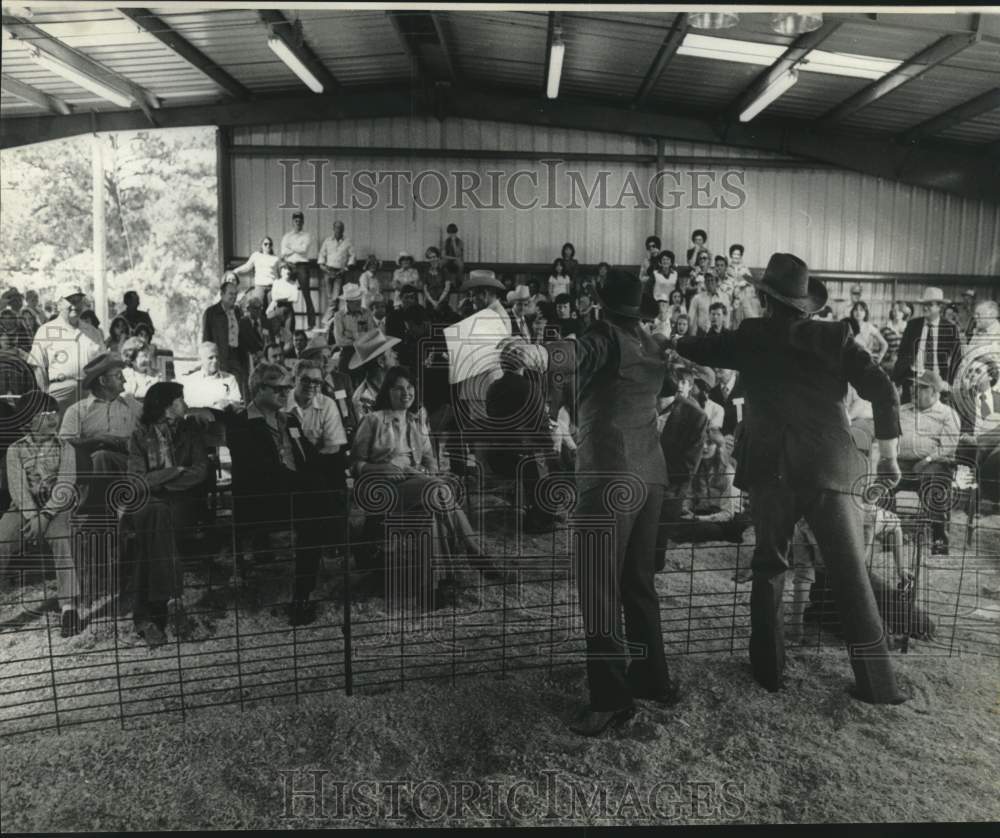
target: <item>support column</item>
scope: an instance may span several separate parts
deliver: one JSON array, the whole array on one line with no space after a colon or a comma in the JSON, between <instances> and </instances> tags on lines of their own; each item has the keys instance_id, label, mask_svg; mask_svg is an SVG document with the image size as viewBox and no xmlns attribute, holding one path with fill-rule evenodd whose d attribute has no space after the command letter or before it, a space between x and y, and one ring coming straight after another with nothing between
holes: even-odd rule
<instances>
[{"instance_id":1,"label":"support column","mask_svg":"<svg viewBox=\"0 0 1000 838\"><path fill-rule=\"evenodd\" d=\"M94 311L106 329L110 320L107 302L106 273L105 185L104 178L104 142L98 134L93 134L92 139L92 190L93 262L94 274L93 281L94 289L93 293Z\"/></svg>"},{"instance_id":2,"label":"support column","mask_svg":"<svg viewBox=\"0 0 1000 838\"><path fill-rule=\"evenodd\" d=\"M654 225L653 234L663 237L664 222L662 205L664 202L663 195L664 187L662 177L657 181L656 188L656 199L654 202ZM665 141L661 138L656 138L656 169L654 173L662 171L665 167Z\"/></svg>"}]
</instances>

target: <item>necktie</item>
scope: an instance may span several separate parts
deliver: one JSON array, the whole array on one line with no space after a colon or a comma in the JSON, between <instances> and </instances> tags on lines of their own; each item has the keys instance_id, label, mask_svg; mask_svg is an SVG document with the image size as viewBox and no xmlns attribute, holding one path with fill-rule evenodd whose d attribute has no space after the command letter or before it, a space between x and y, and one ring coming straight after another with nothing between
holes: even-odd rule
<instances>
[{"instance_id":1,"label":"necktie","mask_svg":"<svg viewBox=\"0 0 1000 838\"><path fill-rule=\"evenodd\" d=\"M936 370L937 366L936 361L935 326L929 323L928 328L927 338L925 346L924 370Z\"/></svg>"}]
</instances>

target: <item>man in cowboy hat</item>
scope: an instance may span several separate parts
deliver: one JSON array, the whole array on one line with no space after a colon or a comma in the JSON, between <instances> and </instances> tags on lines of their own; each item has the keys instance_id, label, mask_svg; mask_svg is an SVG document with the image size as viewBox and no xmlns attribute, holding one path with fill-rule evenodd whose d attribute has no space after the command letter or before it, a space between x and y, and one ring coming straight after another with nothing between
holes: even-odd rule
<instances>
[{"instance_id":1,"label":"man in cowboy hat","mask_svg":"<svg viewBox=\"0 0 1000 838\"><path fill-rule=\"evenodd\" d=\"M755 679L772 692L781 688L784 667L783 590L795 524L804 517L815 535L832 580L856 681L855 697L872 703L898 703L906 699L896 685L882 624L865 567L865 553L860 500L854 495L868 468L852 443L844 401L849 383L872 405L880 455L878 473L887 484L896 485L900 475L896 452L900 433L898 395L885 373L853 339L848 324L808 320L808 315L827 304L827 290L821 281L809 277L807 265L792 254L773 254L762 277L751 281L759 290L765 317L744 320L737 331L708 337L685 337L674 341L678 353L697 362L739 371L746 396L743 431L733 451L738 464L734 484L749 493L757 541L752 561L750 656Z\"/></svg>"},{"instance_id":2,"label":"man in cowboy hat","mask_svg":"<svg viewBox=\"0 0 1000 838\"><path fill-rule=\"evenodd\" d=\"M530 290L524 285L519 285L513 290L507 293L507 302L510 307L511 330L513 335L517 335L530 342L532 338L531 329L526 317L525 306L531 299Z\"/></svg>"},{"instance_id":3,"label":"man in cowboy hat","mask_svg":"<svg viewBox=\"0 0 1000 838\"><path fill-rule=\"evenodd\" d=\"M908 483L918 483L921 506L925 515L931 520L932 554L942 555L948 552L947 524L951 505L951 489L952 459L955 455L960 437L960 421L954 410L940 400L940 395L949 387L935 370L924 370L915 380L915 400L900 407L901 438L899 444L899 460Z\"/></svg>"},{"instance_id":4,"label":"man in cowboy hat","mask_svg":"<svg viewBox=\"0 0 1000 838\"><path fill-rule=\"evenodd\" d=\"M353 408L358 417L362 417L371 412L384 376L385 369L396 365L397 360L393 348L402 341L398 338L385 336L376 328L360 337L355 345L355 352L349 363L350 370L360 372L363 378L350 397ZM372 362L376 362L371 366L367 366Z\"/></svg>"},{"instance_id":5,"label":"man in cowboy hat","mask_svg":"<svg viewBox=\"0 0 1000 838\"><path fill-rule=\"evenodd\" d=\"M896 362L892 374L893 381L902 386L901 402L906 403L911 400L913 379L928 369L934 370L950 385L953 381L961 359L962 343L957 326L941 317L945 301L942 288L930 287L924 289L921 301L924 317L911 318L907 323L900 341Z\"/></svg>"},{"instance_id":6,"label":"man in cowboy hat","mask_svg":"<svg viewBox=\"0 0 1000 838\"><path fill-rule=\"evenodd\" d=\"M58 289L58 314L56 318L43 324L35 334L29 362L34 368L38 387L56 398L61 412L80 398L85 389L80 387L80 382L85 366L104 351L104 342L99 330L80 319L85 299L82 288L69 282Z\"/></svg>"},{"instance_id":7,"label":"man in cowboy hat","mask_svg":"<svg viewBox=\"0 0 1000 838\"><path fill-rule=\"evenodd\" d=\"M12 503L0 519L0 581L12 564L19 569L27 569L39 559L37 551L28 548L34 543L45 542L54 559L57 581L57 593L61 609L61 635L65 638L77 634L81 627L76 607L80 586L73 554L73 541L70 524L73 494L68 488L76 483L75 455L71 446L58 438L58 406L54 398L39 391L32 391L21 396L15 404L12 414L4 418L3 430L13 435L23 430L25 435L14 441L6 451L6 470L11 479L8 488Z\"/></svg>"},{"instance_id":8,"label":"man in cowboy hat","mask_svg":"<svg viewBox=\"0 0 1000 838\"><path fill-rule=\"evenodd\" d=\"M635 698L671 705L678 693L669 677L662 636L654 568L657 533L667 475L657 424L657 400L665 375L660 346L641 326L643 287L637 276L614 271L595 289L603 317L574 339L546 343L552 414L565 404L575 413L579 434L576 470L577 499L575 527L583 531L576 566L585 627L590 704L570 728L581 735L595 735L633 714ZM608 485L616 485L624 491L608 492Z\"/></svg>"}]
</instances>

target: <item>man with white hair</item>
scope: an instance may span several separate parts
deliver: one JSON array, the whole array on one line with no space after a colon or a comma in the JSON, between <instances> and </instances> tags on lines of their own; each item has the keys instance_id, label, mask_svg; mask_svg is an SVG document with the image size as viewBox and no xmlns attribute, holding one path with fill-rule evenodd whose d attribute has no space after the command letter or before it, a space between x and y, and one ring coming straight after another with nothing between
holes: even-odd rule
<instances>
[{"instance_id":1,"label":"man with white hair","mask_svg":"<svg viewBox=\"0 0 1000 838\"><path fill-rule=\"evenodd\" d=\"M206 341L200 344L198 351L201 367L187 374L183 379L185 401L191 408L214 408L223 410L230 405L240 406L242 402L238 381L235 376L221 369L218 346L214 342Z\"/></svg>"},{"instance_id":2,"label":"man with white hair","mask_svg":"<svg viewBox=\"0 0 1000 838\"><path fill-rule=\"evenodd\" d=\"M58 291L58 314L56 318L42 325L35 334L29 362L34 369L39 388L56 398L61 413L80 398L85 389L80 384L86 365L104 352L104 343L99 330L80 319L85 297L81 288L73 284L64 284Z\"/></svg>"}]
</instances>

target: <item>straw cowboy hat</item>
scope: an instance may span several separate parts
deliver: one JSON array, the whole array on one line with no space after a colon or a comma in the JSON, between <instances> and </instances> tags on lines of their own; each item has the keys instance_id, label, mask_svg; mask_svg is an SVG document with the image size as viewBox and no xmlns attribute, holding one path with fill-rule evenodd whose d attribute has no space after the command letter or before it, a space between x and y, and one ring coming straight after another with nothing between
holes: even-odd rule
<instances>
[{"instance_id":1,"label":"straw cowboy hat","mask_svg":"<svg viewBox=\"0 0 1000 838\"><path fill-rule=\"evenodd\" d=\"M806 263L794 255L785 253L775 253L771 257L762 276L758 279L750 276L748 282L765 294L789 306L810 315L821 309L827 303L828 293L824 283L817 279L810 277Z\"/></svg>"},{"instance_id":2,"label":"straw cowboy hat","mask_svg":"<svg viewBox=\"0 0 1000 838\"><path fill-rule=\"evenodd\" d=\"M125 364L121 357L115 354L109 353L102 353L91 360L84 368L84 375L81 383L82 389L88 389L103 375L116 369L120 369L124 368Z\"/></svg>"},{"instance_id":3,"label":"straw cowboy hat","mask_svg":"<svg viewBox=\"0 0 1000 838\"><path fill-rule=\"evenodd\" d=\"M344 286L340 299L346 302L360 302L363 298L363 293L359 285L355 283L349 283Z\"/></svg>"},{"instance_id":4,"label":"straw cowboy hat","mask_svg":"<svg viewBox=\"0 0 1000 838\"><path fill-rule=\"evenodd\" d=\"M530 289L523 285L518 285L515 289L507 293L507 300L508 304L512 304L515 302L520 301L525 302L531 299Z\"/></svg>"},{"instance_id":5,"label":"straw cowboy hat","mask_svg":"<svg viewBox=\"0 0 1000 838\"><path fill-rule=\"evenodd\" d=\"M933 389L939 394L950 389L948 383L944 381L936 371L932 370L927 370L916 377L915 382L916 387L929 387Z\"/></svg>"},{"instance_id":6,"label":"straw cowboy hat","mask_svg":"<svg viewBox=\"0 0 1000 838\"><path fill-rule=\"evenodd\" d=\"M484 287L492 288L499 291L506 291L505 287L500 281L496 279L495 273L491 270L485 269L470 270L469 279L465 281L461 287L460 292L463 293L477 288Z\"/></svg>"},{"instance_id":7,"label":"straw cowboy hat","mask_svg":"<svg viewBox=\"0 0 1000 838\"><path fill-rule=\"evenodd\" d=\"M942 289L937 287L928 287L924 289L924 291L919 303L937 302L943 304L945 300L944 294Z\"/></svg>"},{"instance_id":8,"label":"straw cowboy hat","mask_svg":"<svg viewBox=\"0 0 1000 838\"><path fill-rule=\"evenodd\" d=\"M385 352L400 342L398 338L384 336L377 328L366 333L357 339L354 345L354 353L349 362L349 369L357 369Z\"/></svg>"}]
</instances>

